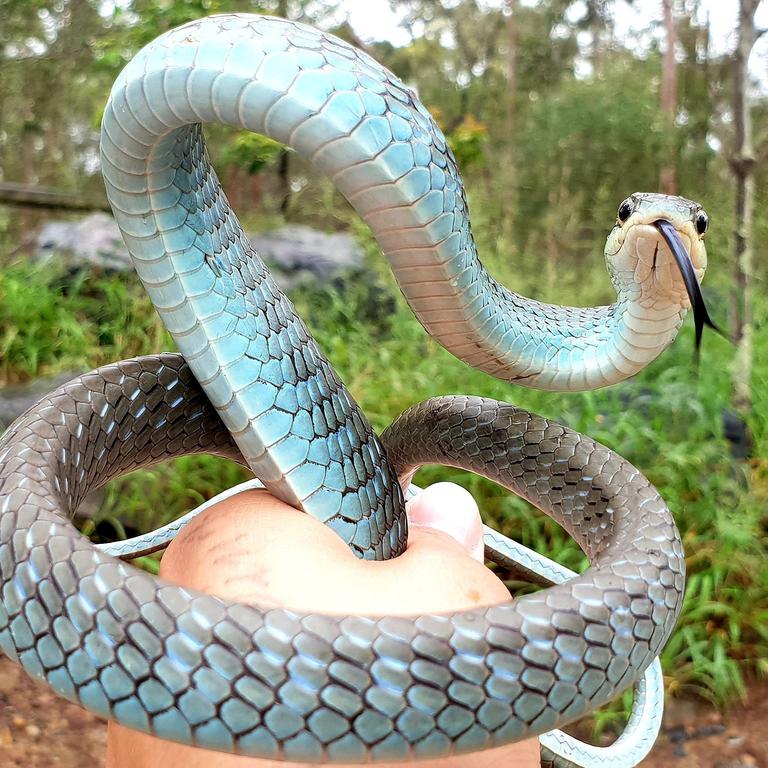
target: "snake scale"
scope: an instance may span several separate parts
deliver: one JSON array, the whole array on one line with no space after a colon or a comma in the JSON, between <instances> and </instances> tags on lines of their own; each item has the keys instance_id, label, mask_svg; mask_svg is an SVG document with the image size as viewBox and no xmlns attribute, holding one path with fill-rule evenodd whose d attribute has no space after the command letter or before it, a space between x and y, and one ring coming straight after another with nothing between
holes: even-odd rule
<instances>
[{"instance_id":1,"label":"snake scale","mask_svg":"<svg viewBox=\"0 0 768 768\"><path fill-rule=\"evenodd\" d=\"M103 119L101 157L108 197L141 279L181 351L114 363L73 380L29 409L0 440L0 649L62 695L122 724L172 740L255 756L312 762L358 762L443 756L499 746L559 727L605 703L640 677L668 639L683 601L684 563L679 533L665 503L643 475L618 455L577 432L507 404L469 396L438 397L407 410L379 440L242 232L208 160L200 124L211 120L263 133L294 148L328 176L371 228L414 312L432 336L466 363L524 386L565 390L600 387L634 375L672 342L691 304L698 324L709 322L697 288L704 271L706 216L699 206L681 198L636 193L623 203L605 251L618 299L608 308L565 308L525 299L498 284L478 261L461 180L444 137L413 91L365 54L332 36L282 19L240 14L209 17L169 31L131 60L114 85ZM248 465L273 494L330 525L361 558L397 557L407 543L403 489L421 463L451 464L479 472L528 499L565 527L591 559L589 570L560 585L502 604L449 615L386 617L312 615L234 603L164 582L102 552L81 536L68 520L87 492L126 472L177 456L206 452Z\"/></svg>"}]
</instances>

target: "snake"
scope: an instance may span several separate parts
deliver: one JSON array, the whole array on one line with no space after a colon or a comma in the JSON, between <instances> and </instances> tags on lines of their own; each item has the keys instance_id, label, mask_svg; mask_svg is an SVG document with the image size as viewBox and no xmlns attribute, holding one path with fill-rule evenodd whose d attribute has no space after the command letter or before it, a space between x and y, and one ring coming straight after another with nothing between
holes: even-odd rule
<instances>
[{"instance_id":1,"label":"snake","mask_svg":"<svg viewBox=\"0 0 768 768\"><path fill-rule=\"evenodd\" d=\"M379 438L248 241L209 161L201 126L212 121L263 134L294 149L328 177L369 227L417 318L436 341L470 366L519 385L566 392L607 386L636 374L670 345L692 307L698 342L704 325L712 325L698 286L706 267L707 215L697 203L675 196L636 192L621 203L604 251L617 298L609 307L581 308L546 304L517 295L497 282L478 260L463 185L446 139L414 91L365 53L329 34L296 22L248 13L204 17L159 36L132 59L114 83L101 123L101 165L108 197L141 281L179 350L110 364L70 381L26 411L0 439L0 649L63 697L130 728L205 748L279 760L356 763L456 755L503 745L560 728L611 700L651 669L681 610L685 572L681 537L668 507L646 477L617 453L576 431L512 405L465 394L437 397L409 408ZM122 474L172 458L199 453L218 455L246 465L273 495L329 525L361 559L396 558L407 546L405 493L418 466L434 462L474 471L517 493L562 525L591 561L584 573L507 602L449 614L409 616L329 615L239 603L168 583L92 545L70 521L87 493ZM541 765L567 764L545 748Z\"/></svg>"}]
</instances>

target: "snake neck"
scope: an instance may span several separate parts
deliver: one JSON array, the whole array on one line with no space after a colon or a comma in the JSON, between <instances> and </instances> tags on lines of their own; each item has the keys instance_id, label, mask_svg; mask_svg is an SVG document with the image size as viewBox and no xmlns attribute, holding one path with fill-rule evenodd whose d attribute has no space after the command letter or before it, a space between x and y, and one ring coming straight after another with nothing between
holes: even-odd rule
<instances>
[{"instance_id":1,"label":"snake neck","mask_svg":"<svg viewBox=\"0 0 768 768\"><path fill-rule=\"evenodd\" d=\"M675 339L688 309L677 301L647 292L635 282L612 275L618 298L612 305L585 308L553 305L526 298L505 288L483 269L479 278L463 291L457 285L457 301L452 311L456 317L448 325L443 321L448 307L441 301L415 299L410 302L424 326L446 349L469 364L492 375L524 386L551 391L575 391L600 388L619 382L636 374L658 357Z\"/></svg>"},{"instance_id":2,"label":"snake neck","mask_svg":"<svg viewBox=\"0 0 768 768\"><path fill-rule=\"evenodd\" d=\"M138 270L182 350L195 368L202 349L216 349L217 364L227 368L230 352L220 344L222 329L194 314L203 283L208 288L232 247L254 261L244 235L209 167L195 123L218 122L261 133L290 146L328 176L371 228L408 302L428 332L449 351L472 366L523 385L552 390L576 390L604 386L631 376L656 357L673 339L686 310L639 293L639 288L621 284L615 305L596 308L566 308L533 301L509 291L492 279L478 259L460 174L444 136L413 91L367 55L337 39L300 24L267 17L229 15L208 17L165 34L141 51L116 80L102 123L102 164L108 195ZM230 324L248 325L242 286L232 285ZM232 391L226 386L214 397L228 403ZM250 450L260 456L264 447L259 438ZM191 315L184 328L179 318L184 312ZM174 276L160 264L173 264Z\"/></svg>"}]
</instances>

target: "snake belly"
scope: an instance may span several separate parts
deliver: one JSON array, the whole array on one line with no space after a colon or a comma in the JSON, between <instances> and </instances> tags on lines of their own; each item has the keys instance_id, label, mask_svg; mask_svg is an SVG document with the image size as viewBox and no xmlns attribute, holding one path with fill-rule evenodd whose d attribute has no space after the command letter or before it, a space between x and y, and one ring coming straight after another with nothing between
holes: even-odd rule
<instances>
[{"instance_id":1,"label":"snake belly","mask_svg":"<svg viewBox=\"0 0 768 768\"><path fill-rule=\"evenodd\" d=\"M0 649L62 695L124 725L179 742L260 757L311 762L356 762L446 756L510 743L566 724L599 706L633 683L664 646L681 607L684 569L679 533L663 501L645 478L619 456L581 434L509 405L472 397L437 398L410 409L379 439L246 239L208 160L199 123L214 120L264 132L299 149L328 174L375 228L377 238L398 268L401 285L427 328L439 313L453 321L441 291L463 291L479 314L495 297L481 286L461 186L450 154L423 107L372 59L313 29L276 19L238 15L207 18L166 34L139 53L116 82L102 124L102 163L108 195L141 279L183 355L148 356L103 367L62 387L21 416L0 441ZM360 557L383 559L403 552L407 538L402 487L421 462L438 462L474 470L527 498L565 527L591 559L589 570L567 583L496 606L448 615L381 617L310 615L238 604L164 582L98 551L67 520L89 491L126 472L169 458L202 451L246 463L274 494L331 526ZM492 372L504 367L456 318L452 337L468 361ZM413 137L411 161L393 138ZM408 271L420 254L417 276L408 284ZM436 278L446 263L452 272L442 284ZM391 168L402 167L402 180L393 183ZM423 203L403 207L415 194ZM359 123L353 143L344 138Z\"/></svg>"}]
</instances>

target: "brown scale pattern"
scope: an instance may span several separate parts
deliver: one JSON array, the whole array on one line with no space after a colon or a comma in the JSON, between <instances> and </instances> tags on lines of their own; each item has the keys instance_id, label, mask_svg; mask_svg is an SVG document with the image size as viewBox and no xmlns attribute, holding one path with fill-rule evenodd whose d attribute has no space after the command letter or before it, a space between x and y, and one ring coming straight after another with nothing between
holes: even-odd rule
<instances>
[{"instance_id":1,"label":"brown scale pattern","mask_svg":"<svg viewBox=\"0 0 768 768\"><path fill-rule=\"evenodd\" d=\"M418 464L428 461L457 465L485 475L531 500L564 526L592 558L592 568L571 582L504 604L451 615L370 618L311 615L232 603L166 583L100 553L67 520L87 491L127 471L178 455L205 452L243 460L180 356L164 355L125 361L82 376L46 398L19 419L0 442L0 648L63 695L100 714L156 735L212 748L281 759L348 762L447 755L498 746L563 725L608 700L636 679L662 647L680 610L684 575L681 543L672 518L656 491L637 470L608 449L573 431L509 405L471 397L437 398L409 409L381 438L404 482Z\"/></svg>"}]
</instances>

